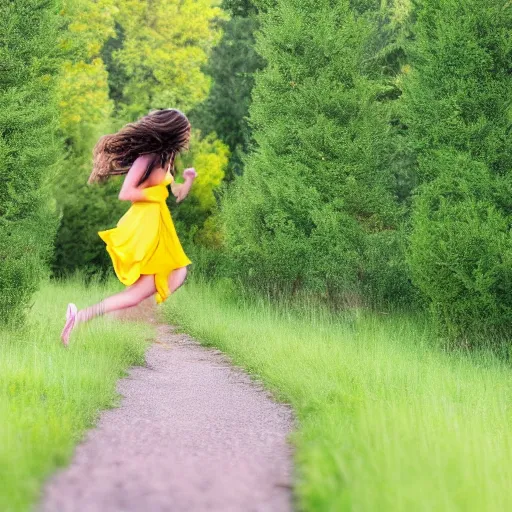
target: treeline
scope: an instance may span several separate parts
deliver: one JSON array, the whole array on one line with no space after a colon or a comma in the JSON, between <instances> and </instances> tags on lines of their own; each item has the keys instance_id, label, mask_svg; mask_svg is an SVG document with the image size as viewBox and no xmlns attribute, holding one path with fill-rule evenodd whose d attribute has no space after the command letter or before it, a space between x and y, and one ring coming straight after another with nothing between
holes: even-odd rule
<instances>
[{"instance_id":1,"label":"treeline","mask_svg":"<svg viewBox=\"0 0 512 512\"><path fill-rule=\"evenodd\" d=\"M466 341L508 335L512 326L512 185L512 38L512 4L504 0L393 0L267 0L238 2L226 2L236 18L242 16L259 24L255 48L265 67L257 73L251 95L237 100L240 79L254 70L241 68L235 78L222 76L222 62L210 62L216 82L206 106L216 115L210 125L232 149L237 132L252 136L252 143L241 159L244 169L222 196L218 213L210 220L222 233L219 251L206 251L205 270L216 275L227 275L266 293L311 293L334 304L351 305L428 307L443 330L453 339ZM234 98L242 111L250 97L249 121L241 131L235 122L228 134L221 131L237 108L222 103L226 97ZM236 48L241 35L227 30L219 48ZM226 56L225 69L244 55L217 51L212 58Z\"/></svg>"},{"instance_id":2,"label":"treeline","mask_svg":"<svg viewBox=\"0 0 512 512\"><path fill-rule=\"evenodd\" d=\"M190 116L194 129L191 151L180 165L195 164L200 177L190 199L171 210L197 270L210 277L227 276L263 293L312 295L335 306L408 307L428 308L445 333L453 339L465 341L506 336L512 326L511 147L512 117L512 4L505 0L223 0L221 7L213 0L47 0L17 0L0 6L6 29L0 35L0 179L0 314L5 318L21 316L40 277L50 271L59 276L81 269L94 274L111 266L97 231L111 226L127 207L116 200L119 182L88 188L92 147L100 135L111 132L155 108L178 106Z\"/></svg>"}]
</instances>

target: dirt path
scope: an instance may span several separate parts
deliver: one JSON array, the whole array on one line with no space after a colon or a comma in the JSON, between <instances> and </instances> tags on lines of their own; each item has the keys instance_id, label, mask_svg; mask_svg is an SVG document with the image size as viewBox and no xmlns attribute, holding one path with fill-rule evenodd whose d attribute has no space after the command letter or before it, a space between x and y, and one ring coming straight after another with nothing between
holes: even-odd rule
<instances>
[{"instance_id":1,"label":"dirt path","mask_svg":"<svg viewBox=\"0 0 512 512\"><path fill-rule=\"evenodd\" d=\"M147 367L133 368L128 377L119 382L118 389L124 398L120 407L103 413L97 428L89 432L84 442L78 446L71 465L48 482L40 509L45 512L265 512L285 512L291 510L291 472L290 449L285 440L292 426L291 413L286 406L277 404L242 371L231 366L223 355L216 351L204 348L186 336L173 333L169 326L158 325L158 341L147 352Z\"/></svg>"}]
</instances>

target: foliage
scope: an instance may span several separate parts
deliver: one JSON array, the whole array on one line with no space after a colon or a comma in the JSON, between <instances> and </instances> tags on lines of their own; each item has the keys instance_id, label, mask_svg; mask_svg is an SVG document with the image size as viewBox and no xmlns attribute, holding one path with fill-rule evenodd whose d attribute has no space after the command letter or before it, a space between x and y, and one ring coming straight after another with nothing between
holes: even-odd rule
<instances>
[{"instance_id":1,"label":"foliage","mask_svg":"<svg viewBox=\"0 0 512 512\"><path fill-rule=\"evenodd\" d=\"M114 220L116 215L126 209L126 205L119 205L112 184L102 187L91 188L86 185L92 161L92 148L98 138L111 128L114 103L109 97L108 74L100 53L106 41L115 34L114 26L115 18L119 13L115 0L103 0L96 2L81 0L67 0L65 8L61 11L62 27L60 35L60 45L67 58L60 69L59 88L60 128L67 141L68 152L66 167L54 182L54 191L61 214L61 220L57 234L52 267L56 275L68 274L79 268L90 274L109 266L109 259L102 242L97 235L97 231L107 228Z\"/></svg>"},{"instance_id":2,"label":"foliage","mask_svg":"<svg viewBox=\"0 0 512 512\"><path fill-rule=\"evenodd\" d=\"M394 243L402 212L395 200L395 179L389 168L389 138L387 104L376 100L382 85L375 70L362 71L369 47L374 40L376 27L371 16L355 15L347 1L302 2L291 0L278 3L264 15L258 50L268 64L258 75L250 111L256 147L248 158L244 175L238 179L223 204L226 244L234 275L261 288L294 291L303 288L323 294L333 300L368 290L368 300L375 301L392 295L384 290L369 292L380 287L369 282L372 273L365 267L376 235L391 251L382 251L380 261L370 263L386 270L393 260L404 257L393 253L402 247ZM408 288L407 273L396 272L403 290Z\"/></svg>"},{"instance_id":3,"label":"foliage","mask_svg":"<svg viewBox=\"0 0 512 512\"><path fill-rule=\"evenodd\" d=\"M229 147L231 155L225 181L231 181L234 176L243 173L243 156L248 151L251 135L247 119L255 73L263 67L263 61L254 48L255 42L254 34L259 25L255 10L250 2L239 6L240 2L224 2L224 8L229 7L233 14L229 20L220 22L223 33L220 43L213 49L205 71L211 77L213 82L208 98L194 109L191 116L192 123L198 126L204 134L213 132Z\"/></svg>"},{"instance_id":4,"label":"foliage","mask_svg":"<svg viewBox=\"0 0 512 512\"><path fill-rule=\"evenodd\" d=\"M188 253L195 250L195 244L205 244L211 248L220 246L218 227L211 215L217 206L217 194L224 178L229 156L229 148L211 134L203 138L198 130L193 130L190 151L181 155L178 165L184 168L192 166L196 168L198 175L188 197L181 203L177 204L173 196L169 198L168 203L170 208L180 236L183 240ZM180 177L177 177L177 182L181 181Z\"/></svg>"},{"instance_id":5,"label":"foliage","mask_svg":"<svg viewBox=\"0 0 512 512\"><path fill-rule=\"evenodd\" d=\"M126 78L122 91L120 119L131 121L153 108L176 107L186 112L206 97L211 82L201 69L207 61L210 49L220 37L220 33L213 21L222 16L222 12L212 0L125 0L118 2L119 12L118 20L122 27L123 45L112 53L112 57L118 69Z\"/></svg>"},{"instance_id":6,"label":"foliage","mask_svg":"<svg viewBox=\"0 0 512 512\"><path fill-rule=\"evenodd\" d=\"M102 128L108 126L112 109L112 104L108 97L108 91L107 76L104 65L101 59L95 58L91 63L80 61L74 63L68 60L63 65L59 91L60 100L59 105L61 112L61 128L74 152L80 154L90 148L91 144Z\"/></svg>"},{"instance_id":7,"label":"foliage","mask_svg":"<svg viewBox=\"0 0 512 512\"><path fill-rule=\"evenodd\" d=\"M57 217L51 195L49 181L61 164L62 145L57 135L58 119L55 78L60 64L60 58L56 51L58 22L57 10L60 2L51 0L44 3L34 0L21 0L16 2L5 2L0 5L0 17L4 24L0 37L0 59L2 70L0 77L0 212L0 322L17 322L22 319L24 311L42 278L48 271L48 259L50 255L57 222Z\"/></svg>"},{"instance_id":8,"label":"foliage","mask_svg":"<svg viewBox=\"0 0 512 512\"><path fill-rule=\"evenodd\" d=\"M202 138L199 132L195 131L192 137L190 151L182 155L181 162L184 167L194 166L198 172L198 176L194 182L194 186L191 190L190 195L196 198L199 205L200 210L204 212L209 212L215 207L216 203L214 192L220 185L224 177L224 170L227 164L229 152L226 146L212 135Z\"/></svg>"},{"instance_id":9,"label":"foliage","mask_svg":"<svg viewBox=\"0 0 512 512\"><path fill-rule=\"evenodd\" d=\"M415 41L410 50L412 71L404 80L403 111L408 130L408 145L417 156L416 173L419 181L425 183L416 192L409 260L416 284L430 301L432 309L451 336L460 338L489 331L509 332L511 325L512 300L510 266L511 251L510 226L512 219L510 184L512 165L512 147L510 143L512 92L512 76L510 72L512 45L509 32L512 21L512 6L493 1L460 3L453 0L443 2L431 1L420 2L415 27Z\"/></svg>"},{"instance_id":10,"label":"foliage","mask_svg":"<svg viewBox=\"0 0 512 512\"><path fill-rule=\"evenodd\" d=\"M111 228L129 207L129 203L119 201L117 197L120 186L120 179L113 179L102 185L87 186L87 180L90 170L89 164L85 163L80 166L76 165L72 175L63 177L61 186L57 192L62 213L61 223L57 234L53 264L54 275L69 275L79 269L86 275L91 276L97 273L103 273L111 267L111 260L105 249L105 245L98 235L98 231Z\"/></svg>"},{"instance_id":11,"label":"foliage","mask_svg":"<svg viewBox=\"0 0 512 512\"><path fill-rule=\"evenodd\" d=\"M430 300L432 311L453 338L478 334L479 343L497 333L506 334L512 324L512 295L510 291L512 283L512 242L510 238L510 216L496 204L496 186L502 187L503 183L496 183L486 166L463 153L445 149L430 155L431 163L444 169L438 178L421 187L415 202L409 261L413 270L414 282Z\"/></svg>"},{"instance_id":12,"label":"foliage","mask_svg":"<svg viewBox=\"0 0 512 512\"><path fill-rule=\"evenodd\" d=\"M258 12L257 0L222 0L222 8L226 10L232 14L232 16L236 16L247 17L253 14L257 14Z\"/></svg>"},{"instance_id":13,"label":"foliage","mask_svg":"<svg viewBox=\"0 0 512 512\"><path fill-rule=\"evenodd\" d=\"M85 0L66 0L65 7L60 13L61 17L60 46L66 57L61 69L58 87L61 128L74 158L78 157L89 151L91 146L102 132L109 127L113 104L108 95L107 71L99 53L104 43L114 32L114 17L119 13L114 0L100 0L96 2Z\"/></svg>"}]
</instances>

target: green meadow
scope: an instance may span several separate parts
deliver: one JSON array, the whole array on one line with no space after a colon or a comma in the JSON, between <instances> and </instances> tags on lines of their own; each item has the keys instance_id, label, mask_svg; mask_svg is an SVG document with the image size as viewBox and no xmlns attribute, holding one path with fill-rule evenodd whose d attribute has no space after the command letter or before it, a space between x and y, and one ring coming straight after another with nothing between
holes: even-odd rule
<instances>
[{"instance_id":1,"label":"green meadow","mask_svg":"<svg viewBox=\"0 0 512 512\"><path fill-rule=\"evenodd\" d=\"M100 410L114 406L117 402L116 381L125 374L129 366L143 364L145 347L153 332L148 325L130 322L126 323L108 319L97 320L76 331L67 350L61 345L60 336L67 302L74 300L80 306L85 306L112 291L113 285L91 285L87 287L77 279L59 283L44 284L36 295L25 326L19 330L0 329L0 511L5 512L26 511L38 498L43 481L55 470L68 462L75 446L83 437L86 430L94 425Z\"/></svg>"},{"instance_id":2,"label":"green meadow","mask_svg":"<svg viewBox=\"0 0 512 512\"><path fill-rule=\"evenodd\" d=\"M440 511L498 512L512 510L511 345L512 319L512 4L511 0L17 0L0 2L0 98L0 512L26 511L37 502L45 479L69 461L74 448L104 409L117 404L116 383L132 365L142 365L152 326L108 318L97 319L77 330L67 350L58 340L68 301L87 307L122 287L117 280L100 281L112 272L112 262L98 231L114 227L130 205L118 200L123 174L148 147L174 162L178 184L185 168L195 167L198 177L185 201L167 200L180 241L193 263L193 277L162 307L166 319L209 346L216 346L294 409L298 425L290 440L295 449L294 495L297 509L311 512ZM191 123L189 150L180 155L174 138L140 129L149 115L167 109L180 109ZM123 144L110 137L129 124L136 127ZM87 184L98 171L112 173L104 183Z\"/></svg>"},{"instance_id":3,"label":"green meadow","mask_svg":"<svg viewBox=\"0 0 512 512\"><path fill-rule=\"evenodd\" d=\"M324 310L310 306L272 305L264 299L241 299L223 285L191 282L172 299L166 311L167 319L206 344L219 348L274 392L277 398L291 404L297 416L297 431L290 438L295 448L297 506L299 510L319 511L503 511L512 509L512 432L510 428L512 387L512 375L508 365L490 353L443 352L426 317L401 314L384 315L355 309L335 316Z\"/></svg>"}]
</instances>

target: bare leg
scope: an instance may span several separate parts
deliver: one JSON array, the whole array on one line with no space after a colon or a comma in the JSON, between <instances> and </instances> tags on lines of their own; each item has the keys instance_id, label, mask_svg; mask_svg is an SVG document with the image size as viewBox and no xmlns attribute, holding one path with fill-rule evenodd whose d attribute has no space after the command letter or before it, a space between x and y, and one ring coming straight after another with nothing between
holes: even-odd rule
<instances>
[{"instance_id":1,"label":"bare leg","mask_svg":"<svg viewBox=\"0 0 512 512\"><path fill-rule=\"evenodd\" d=\"M187 275L187 267L185 266L172 271L168 278L168 283L169 289L171 294L179 288L184 282Z\"/></svg>"},{"instance_id":2,"label":"bare leg","mask_svg":"<svg viewBox=\"0 0 512 512\"><path fill-rule=\"evenodd\" d=\"M77 323L85 322L97 316L134 306L155 293L154 275L142 275L136 283L119 293L107 298L96 304L79 311L76 320Z\"/></svg>"},{"instance_id":3,"label":"bare leg","mask_svg":"<svg viewBox=\"0 0 512 512\"><path fill-rule=\"evenodd\" d=\"M168 279L168 284L171 295L175 291L182 285L186 278L187 272L187 267L183 267L176 269L169 274ZM135 305L127 308L126 307L123 311L128 313L133 310L137 308L138 304ZM117 314L120 310L113 312L115 317Z\"/></svg>"},{"instance_id":4,"label":"bare leg","mask_svg":"<svg viewBox=\"0 0 512 512\"><path fill-rule=\"evenodd\" d=\"M85 322L97 316L134 307L152 295L156 292L154 275L142 275L135 284L127 288L121 292L105 299L96 304L77 312L77 307L73 304L69 304L66 316L66 322L61 335L61 339L64 345L67 346L71 332L78 323ZM170 293L172 293L180 287L185 280L187 273L187 267L182 267L172 271L168 278L168 282Z\"/></svg>"},{"instance_id":5,"label":"bare leg","mask_svg":"<svg viewBox=\"0 0 512 512\"><path fill-rule=\"evenodd\" d=\"M79 310L76 321L78 323L85 322L97 316L136 306L141 302L152 295L156 292L153 275L142 275L136 283L119 293L107 298L100 302L87 308ZM187 274L187 267L181 267L171 272L168 279L170 294L177 290L184 282Z\"/></svg>"}]
</instances>

